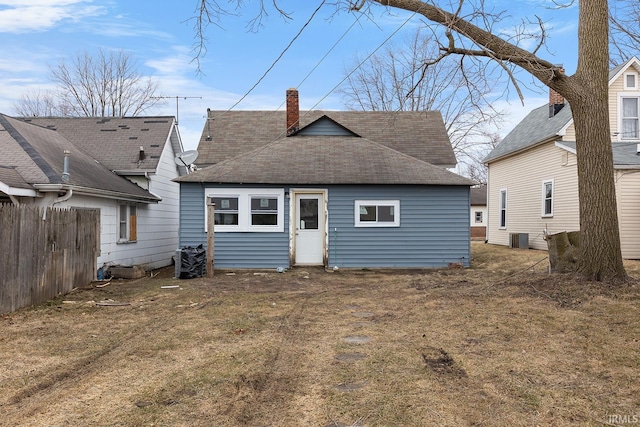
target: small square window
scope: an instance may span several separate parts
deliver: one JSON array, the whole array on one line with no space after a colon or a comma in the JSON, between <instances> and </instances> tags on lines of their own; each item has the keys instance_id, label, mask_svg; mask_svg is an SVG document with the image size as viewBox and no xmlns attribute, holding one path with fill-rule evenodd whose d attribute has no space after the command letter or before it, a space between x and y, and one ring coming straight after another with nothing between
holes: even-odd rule
<instances>
[{"instance_id":1,"label":"small square window","mask_svg":"<svg viewBox=\"0 0 640 427\"><path fill-rule=\"evenodd\" d=\"M483 212L481 211L476 211L475 214L475 223L482 223L483 221Z\"/></svg>"},{"instance_id":2,"label":"small square window","mask_svg":"<svg viewBox=\"0 0 640 427\"><path fill-rule=\"evenodd\" d=\"M630 72L624 74L624 88L627 89L636 89L638 88L637 79L637 74L632 72Z\"/></svg>"}]
</instances>

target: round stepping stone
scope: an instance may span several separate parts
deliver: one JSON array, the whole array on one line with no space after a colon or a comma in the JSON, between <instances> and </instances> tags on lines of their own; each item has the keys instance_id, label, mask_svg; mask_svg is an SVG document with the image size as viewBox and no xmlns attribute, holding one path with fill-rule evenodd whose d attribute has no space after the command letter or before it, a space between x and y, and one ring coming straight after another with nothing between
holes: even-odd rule
<instances>
[{"instance_id":1,"label":"round stepping stone","mask_svg":"<svg viewBox=\"0 0 640 427\"><path fill-rule=\"evenodd\" d=\"M365 387L366 383L362 382L356 382L352 383L344 383L334 386L334 390L335 389L342 392L348 392L355 391L361 389Z\"/></svg>"},{"instance_id":2,"label":"round stepping stone","mask_svg":"<svg viewBox=\"0 0 640 427\"><path fill-rule=\"evenodd\" d=\"M342 353L335 356L335 359L340 361L349 362L353 362L365 359L368 355L361 353Z\"/></svg>"},{"instance_id":3,"label":"round stepping stone","mask_svg":"<svg viewBox=\"0 0 640 427\"><path fill-rule=\"evenodd\" d=\"M365 336L346 336L348 337L344 337L344 340L349 343L356 344L360 344L367 343L371 341L371 337Z\"/></svg>"}]
</instances>

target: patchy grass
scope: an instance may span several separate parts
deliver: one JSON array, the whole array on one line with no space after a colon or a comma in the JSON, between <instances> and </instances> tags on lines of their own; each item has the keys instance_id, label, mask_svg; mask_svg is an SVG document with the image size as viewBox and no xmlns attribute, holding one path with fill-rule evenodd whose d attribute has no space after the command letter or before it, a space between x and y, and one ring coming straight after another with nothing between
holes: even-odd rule
<instances>
[{"instance_id":1,"label":"patchy grass","mask_svg":"<svg viewBox=\"0 0 640 427\"><path fill-rule=\"evenodd\" d=\"M575 280L571 275L547 275L546 253L473 243L473 268L412 271L342 271L331 274L320 269L294 269L283 274L239 271L232 275L217 271L214 279L177 280L171 277L172 269L161 270L157 276L86 287L53 302L0 317L0 426L66 425L139 426L414 426L615 425L640 414L638 371L640 364L640 292L634 279L619 287ZM640 277L640 262L625 264L632 277ZM100 306L95 303L107 300L131 304L124 306ZM161 289L170 284L180 288Z\"/></svg>"}]
</instances>

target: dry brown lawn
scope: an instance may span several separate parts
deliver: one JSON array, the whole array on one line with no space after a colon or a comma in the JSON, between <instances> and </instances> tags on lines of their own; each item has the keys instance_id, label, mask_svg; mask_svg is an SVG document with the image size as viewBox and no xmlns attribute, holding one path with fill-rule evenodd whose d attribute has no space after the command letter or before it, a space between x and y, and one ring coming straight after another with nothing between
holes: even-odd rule
<instances>
[{"instance_id":1,"label":"dry brown lawn","mask_svg":"<svg viewBox=\"0 0 640 427\"><path fill-rule=\"evenodd\" d=\"M172 269L157 270L155 277L92 284L49 303L0 317L0 426L594 426L640 423L640 289L634 280L617 287L577 281L571 276L546 274L545 252L518 250L473 243L473 268L411 271L349 270L332 273L319 269L295 269L285 272L216 272L214 279L172 279ZM632 277L640 277L640 262L628 262L627 267Z\"/></svg>"}]
</instances>

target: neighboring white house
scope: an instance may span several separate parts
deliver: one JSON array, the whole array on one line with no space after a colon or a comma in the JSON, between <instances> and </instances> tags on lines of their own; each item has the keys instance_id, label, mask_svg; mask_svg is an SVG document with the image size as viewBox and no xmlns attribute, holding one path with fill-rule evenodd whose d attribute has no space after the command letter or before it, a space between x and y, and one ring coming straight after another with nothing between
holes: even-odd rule
<instances>
[{"instance_id":1,"label":"neighboring white house","mask_svg":"<svg viewBox=\"0 0 640 427\"><path fill-rule=\"evenodd\" d=\"M487 187L484 185L473 187L470 190L470 216L471 240L486 240L487 210Z\"/></svg>"},{"instance_id":2,"label":"neighboring white house","mask_svg":"<svg viewBox=\"0 0 640 427\"><path fill-rule=\"evenodd\" d=\"M174 117L90 118L31 118L17 119L0 114L0 146L4 154L0 164L0 202L100 210L100 251L96 262L98 268L107 265L141 266L147 270L170 265L178 243L179 185L171 180L188 172L186 166L177 166L173 159L183 149Z\"/></svg>"},{"instance_id":3,"label":"neighboring white house","mask_svg":"<svg viewBox=\"0 0 640 427\"><path fill-rule=\"evenodd\" d=\"M487 238L489 243L516 246L528 240L528 246L537 249L547 249L547 244L543 237L545 232L552 234L564 231L579 231L578 180L577 176L575 131L570 107L559 94L551 91L549 104L534 110L525 117L484 160L488 167L488 217ZM609 90L610 123L614 161L618 213L623 257L627 259L640 259L640 146L640 62L636 57L610 71Z\"/></svg>"}]
</instances>

